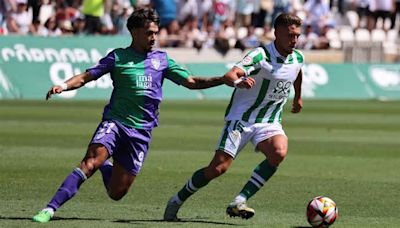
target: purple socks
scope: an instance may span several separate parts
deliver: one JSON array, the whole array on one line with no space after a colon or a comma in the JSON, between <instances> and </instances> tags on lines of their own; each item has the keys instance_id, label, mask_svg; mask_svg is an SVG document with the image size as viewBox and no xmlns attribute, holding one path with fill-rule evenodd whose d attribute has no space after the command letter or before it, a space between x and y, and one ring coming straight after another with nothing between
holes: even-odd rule
<instances>
[{"instance_id":1,"label":"purple socks","mask_svg":"<svg viewBox=\"0 0 400 228\"><path fill-rule=\"evenodd\" d=\"M111 178L113 164L108 160L107 159L99 169L101 172L104 185L107 190L108 190L108 185Z\"/></svg>"},{"instance_id":2,"label":"purple socks","mask_svg":"<svg viewBox=\"0 0 400 228\"><path fill-rule=\"evenodd\" d=\"M53 197L47 206L48 207L55 209L53 210L55 211L67 201L73 197L76 193L78 190L80 186L87 178L86 176L80 168L75 168L66 178Z\"/></svg>"}]
</instances>

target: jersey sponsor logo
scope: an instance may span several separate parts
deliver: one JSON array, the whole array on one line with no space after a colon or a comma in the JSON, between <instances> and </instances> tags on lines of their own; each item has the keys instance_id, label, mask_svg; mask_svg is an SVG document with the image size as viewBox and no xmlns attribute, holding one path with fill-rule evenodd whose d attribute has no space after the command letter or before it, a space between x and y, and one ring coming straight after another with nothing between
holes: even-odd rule
<instances>
[{"instance_id":1,"label":"jersey sponsor logo","mask_svg":"<svg viewBox=\"0 0 400 228\"><path fill-rule=\"evenodd\" d=\"M289 81L278 81L276 84L275 88L273 89L272 93L271 93L267 95L270 100L279 100L288 97L289 93L292 83Z\"/></svg>"},{"instance_id":2,"label":"jersey sponsor logo","mask_svg":"<svg viewBox=\"0 0 400 228\"><path fill-rule=\"evenodd\" d=\"M152 87L152 79L151 75L138 75L136 79L136 84L138 88L147 89L148 89Z\"/></svg>"},{"instance_id":3,"label":"jersey sponsor logo","mask_svg":"<svg viewBox=\"0 0 400 228\"><path fill-rule=\"evenodd\" d=\"M152 66L157 70L158 70L161 64L160 60L158 59L152 58L151 61Z\"/></svg>"}]
</instances>

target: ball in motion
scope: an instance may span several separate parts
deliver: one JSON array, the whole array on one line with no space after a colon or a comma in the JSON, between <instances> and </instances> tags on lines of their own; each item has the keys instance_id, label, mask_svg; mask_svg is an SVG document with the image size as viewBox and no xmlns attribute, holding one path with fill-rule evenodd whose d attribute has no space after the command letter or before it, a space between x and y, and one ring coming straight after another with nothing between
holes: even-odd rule
<instances>
[{"instance_id":1,"label":"ball in motion","mask_svg":"<svg viewBox=\"0 0 400 228\"><path fill-rule=\"evenodd\" d=\"M307 219L311 226L314 227L327 227L333 224L336 219L338 216L338 210L335 202L331 199L327 197L321 196L319 196L314 198L308 203L307 208Z\"/></svg>"}]
</instances>

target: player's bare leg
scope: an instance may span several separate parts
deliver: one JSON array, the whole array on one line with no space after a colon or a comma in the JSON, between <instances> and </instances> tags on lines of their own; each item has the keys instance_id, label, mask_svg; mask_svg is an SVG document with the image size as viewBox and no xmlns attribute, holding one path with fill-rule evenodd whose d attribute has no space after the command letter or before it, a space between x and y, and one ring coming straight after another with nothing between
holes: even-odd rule
<instances>
[{"instance_id":1,"label":"player's bare leg","mask_svg":"<svg viewBox=\"0 0 400 228\"><path fill-rule=\"evenodd\" d=\"M130 187L134 181L136 176L127 171L125 168L116 161L114 161L111 178L108 187L108 194L111 199L116 200L120 200L129 191Z\"/></svg>"},{"instance_id":2,"label":"player's bare leg","mask_svg":"<svg viewBox=\"0 0 400 228\"><path fill-rule=\"evenodd\" d=\"M36 215L33 217L33 221L38 222L44 223L49 221L53 216L55 211L74 196L83 182L88 178L92 176L99 167L101 167L108 157L108 153L106 149L102 146L97 144L93 144L89 146L89 147L85 156L81 162L78 169L76 168L68 175L46 207Z\"/></svg>"},{"instance_id":3,"label":"player's bare leg","mask_svg":"<svg viewBox=\"0 0 400 228\"><path fill-rule=\"evenodd\" d=\"M169 221L178 221L177 214L181 206L187 199L201 188L205 186L213 179L223 174L227 171L231 164L233 160L231 156L226 153L222 151L216 151L215 155L210 163L207 167L197 170L193 175L187 182L180 191L170 198L167 204L164 214L164 220Z\"/></svg>"},{"instance_id":4,"label":"player's bare leg","mask_svg":"<svg viewBox=\"0 0 400 228\"><path fill-rule=\"evenodd\" d=\"M283 161L286 156L287 152L287 137L284 135L275 135L268 139L261 142L256 147L265 155L267 159L260 163L254 170L249 180L243 188L238 196L229 205L226 211L228 215L233 216L238 216L242 218L247 219L251 218L255 213L254 209L247 206L247 200L255 194L270 178L276 171L279 164Z\"/></svg>"}]
</instances>

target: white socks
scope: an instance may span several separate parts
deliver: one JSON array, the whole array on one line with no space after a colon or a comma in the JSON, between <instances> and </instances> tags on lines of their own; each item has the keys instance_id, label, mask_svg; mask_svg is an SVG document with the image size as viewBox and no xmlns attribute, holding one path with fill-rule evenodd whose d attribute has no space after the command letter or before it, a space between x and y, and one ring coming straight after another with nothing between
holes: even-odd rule
<instances>
[{"instance_id":1,"label":"white socks","mask_svg":"<svg viewBox=\"0 0 400 228\"><path fill-rule=\"evenodd\" d=\"M246 202L247 199L243 196L241 195L239 195L235 197L234 202L235 204L239 204L245 202Z\"/></svg>"},{"instance_id":2,"label":"white socks","mask_svg":"<svg viewBox=\"0 0 400 228\"><path fill-rule=\"evenodd\" d=\"M51 216L52 218L54 214L55 213L53 208L47 207L42 210L43 211L47 211Z\"/></svg>"}]
</instances>

